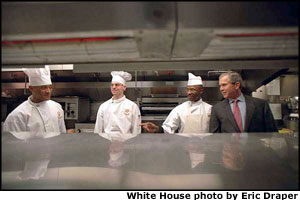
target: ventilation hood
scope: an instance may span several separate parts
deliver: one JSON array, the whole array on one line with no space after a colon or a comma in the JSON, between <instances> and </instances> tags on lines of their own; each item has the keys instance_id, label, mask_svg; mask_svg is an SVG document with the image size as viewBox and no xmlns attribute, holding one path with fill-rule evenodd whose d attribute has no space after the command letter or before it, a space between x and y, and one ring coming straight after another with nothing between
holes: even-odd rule
<instances>
[{"instance_id":1,"label":"ventilation hood","mask_svg":"<svg viewBox=\"0 0 300 200\"><path fill-rule=\"evenodd\" d=\"M87 2L2 2L2 68L40 67L46 64L74 64L73 73L105 73L114 70L143 71L144 76L156 70L177 70L180 75L184 71L184 77L191 70L198 74L206 74L210 71L237 70L243 73L245 78L249 80L251 90L255 90L256 88L283 73L298 73L298 2Z\"/></svg>"},{"instance_id":2,"label":"ventilation hood","mask_svg":"<svg viewBox=\"0 0 300 200\"><path fill-rule=\"evenodd\" d=\"M84 63L107 62L158 61L194 60L261 59L265 59L281 57L298 57L298 2L175 2L88 2L2 2L2 64L6 65L33 64L44 64Z\"/></svg>"}]
</instances>

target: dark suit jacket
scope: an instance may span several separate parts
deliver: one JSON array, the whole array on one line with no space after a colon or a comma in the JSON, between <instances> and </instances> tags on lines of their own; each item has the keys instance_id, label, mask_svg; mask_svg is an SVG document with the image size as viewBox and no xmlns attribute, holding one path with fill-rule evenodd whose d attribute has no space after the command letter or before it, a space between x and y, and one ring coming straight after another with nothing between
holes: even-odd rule
<instances>
[{"instance_id":1,"label":"dark suit jacket","mask_svg":"<svg viewBox=\"0 0 300 200\"><path fill-rule=\"evenodd\" d=\"M264 100L244 95L246 103L246 112L245 125L244 132L277 132L277 130L273 115L271 111L268 103ZM211 119L210 120L209 131L212 133L235 133L240 132L237 124L235 121L234 116L230 107L229 100L225 99L212 107Z\"/></svg>"}]
</instances>

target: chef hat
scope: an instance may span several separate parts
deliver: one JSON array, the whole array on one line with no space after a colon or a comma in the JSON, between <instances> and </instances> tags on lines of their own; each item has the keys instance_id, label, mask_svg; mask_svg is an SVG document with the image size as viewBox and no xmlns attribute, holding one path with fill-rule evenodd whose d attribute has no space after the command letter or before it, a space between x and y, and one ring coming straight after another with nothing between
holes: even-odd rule
<instances>
[{"instance_id":1,"label":"chef hat","mask_svg":"<svg viewBox=\"0 0 300 200\"><path fill-rule=\"evenodd\" d=\"M112 71L111 73L112 77L112 81L110 82L116 82L120 83L124 85L126 85L126 81L130 81L132 78L131 74L123 71Z\"/></svg>"},{"instance_id":2,"label":"chef hat","mask_svg":"<svg viewBox=\"0 0 300 200\"><path fill-rule=\"evenodd\" d=\"M47 65L45 65L45 68L23 68L24 73L29 77L29 84L30 86L34 86L51 85L52 84L51 80L51 76L49 66Z\"/></svg>"},{"instance_id":3,"label":"chef hat","mask_svg":"<svg viewBox=\"0 0 300 200\"><path fill-rule=\"evenodd\" d=\"M191 73L188 73L189 78L188 82L188 86L201 85L203 85L202 80L203 79L199 76L196 76Z\"/></svg>"}]
</instances>

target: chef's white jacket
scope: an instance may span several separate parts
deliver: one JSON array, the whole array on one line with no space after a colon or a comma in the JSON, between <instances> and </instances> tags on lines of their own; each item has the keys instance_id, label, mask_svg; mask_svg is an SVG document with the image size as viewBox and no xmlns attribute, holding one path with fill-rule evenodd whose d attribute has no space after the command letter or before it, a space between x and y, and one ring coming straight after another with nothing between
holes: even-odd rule
<instances>
[{"instance_id":1,"label":"chef's white jacket","mask_svg":"<svg viewBox=\"0 0 300 200\"><path fill-rule=\"evenodd\" d=\"M97 133L122 133L127 134L125 133L141 134L141 115L138 106L124 95L122 98L115 100L111 98L102 104L101 104L98 110L96 122L94 132Z\"/></svg>"},{"instance_id":2,"label":"chef's white jacket","mask_svg":"<svg viewBox=\"0 0 300 200\"><path fill-rule=\"evenodd\" d=\"M60 104L51 100L44 101L39 103L33 103L30 96L27 101L26 101L21 104L10 113L5 121L3 125L3 131L16 132L29 132L33 133L54 132L65 133L66 129L64 119L64 112Z\"/></svg>"},{"instance_id":3,"label":"chef's white jacket","mask_svg":"<svg viewBox=\"0 0 300 200\"><path fill-rule=\"evenodd\" d=\"M191 119L193 119L192 117L195 116L194 119L198 120L199 124L197 124L197 133L208 133L209 123L211 111L211 105L204 102L201 98L198 102L187 101L175 107L170 113L164 122L162 126L162 129L163 127L165 133L167 133L174 134L177 129L178 129L178 133L190 132L186 130L195 130L187 126L193 126L194 121L191 124Z\"/></svg>"}]
</instances>

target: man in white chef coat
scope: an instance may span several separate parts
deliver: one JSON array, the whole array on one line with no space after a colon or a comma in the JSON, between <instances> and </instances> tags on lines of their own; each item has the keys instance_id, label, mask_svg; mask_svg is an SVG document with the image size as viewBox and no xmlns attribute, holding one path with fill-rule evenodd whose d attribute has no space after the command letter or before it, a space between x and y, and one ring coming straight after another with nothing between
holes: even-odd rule
<instances>
[{"instance_id":1,"label":"man in white chef coat","mask_svg":"<svg viewBox=\"0 0 300 200\"><path fill-rule=\"evenodd\" d=\"M126 98L124 94L126 87L126 81L130 81L132 77L129 73L122 71L114 71L110 73L112 74L111 88L112 98L101 104L98 110L94 133L123 134L132 134L136 135L141 133L141 126L140 128L141 120L141 116L139 108L134 102Z\"/></svg>"},{"instance_id":2,"label":"man in white chef coat","mask_svg":"<svg viewBox=\"0 0 300 200\"><path fill-rule=\"evenodd\" d=\"M202 100L201 95L203 92L203 84L201 76L196 76L191 73L188 73L189 78L186 91L187 93L188 101L181 104L174 108L163 123L162 128L165 133L174 134L177 130L179 134L180 133L208 133L209 129L209 125L211 110L212 106L208 104ZM159 132L159 127L154 124L150 122L146 122L141 124L145 131L150 133Z\"/></svg>"},{"instance_id":3,"label":"man in white chef coat","mask_svg":"<svg viewBox=\"0 0 300 200\"><path fill-rule=\"evenodd\" d=\"M21 104L10 113L7 117L3 125L3 131L14 132L28 132L35 133L39 134L49 132L65 133L66 129L64 119L64 112L60 104L50 100L52 91L52 86L50 70L48 65L46 65L45 68L33 68L23 69L24 73L28 76L29 80L29 89L32 94L27 98L29 99Z\"/></svg>"}]
</instances>

